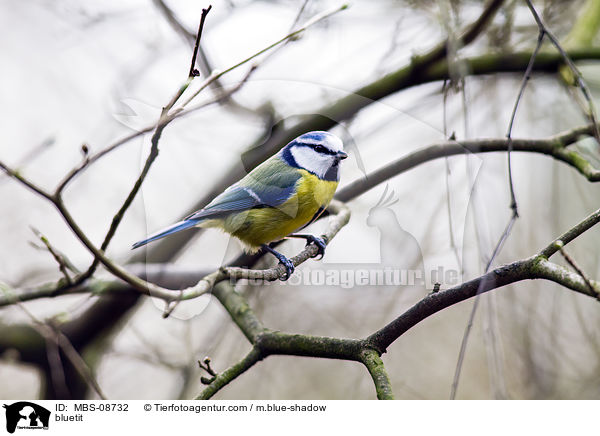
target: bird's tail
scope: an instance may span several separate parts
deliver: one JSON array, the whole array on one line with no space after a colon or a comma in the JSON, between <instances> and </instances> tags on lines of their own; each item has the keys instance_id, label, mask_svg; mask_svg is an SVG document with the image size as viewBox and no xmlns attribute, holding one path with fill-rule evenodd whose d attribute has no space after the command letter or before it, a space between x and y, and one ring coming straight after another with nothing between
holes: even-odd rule
<instances>
[{"instance_id":1,"label":"bird's tail","mask_svg":"<svg viewBox=\"0 0 600 436\"><path fill-rule=\"evenodd\" d=\"M201 220L197 220L184 220L176 223L150 236L146 239L133 244L132 249L134 249L145 245L151 242L162 238L169 235L195 226L199 224Z\"/></svg>"}]
</instances>

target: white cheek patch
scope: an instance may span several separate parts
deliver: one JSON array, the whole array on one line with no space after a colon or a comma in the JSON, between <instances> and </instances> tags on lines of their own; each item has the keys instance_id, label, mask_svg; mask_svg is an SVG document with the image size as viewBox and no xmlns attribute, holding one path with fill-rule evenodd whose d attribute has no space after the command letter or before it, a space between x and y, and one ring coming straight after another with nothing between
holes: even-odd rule
<instances>
[{"instance_id":1,"label":"white cheek patch","mask_svg":"<svg viewBox=\"0 0 600 436\"><path fill-rule=\"evenodd\" d=\"M318 153L309 147L301 146L299 147L292 147L290 151L298 166L306 170L315 174L320 178L324 178L327 172L334 162L334 156L329 155L325 155Z\"/></svg>"}]
</instances>

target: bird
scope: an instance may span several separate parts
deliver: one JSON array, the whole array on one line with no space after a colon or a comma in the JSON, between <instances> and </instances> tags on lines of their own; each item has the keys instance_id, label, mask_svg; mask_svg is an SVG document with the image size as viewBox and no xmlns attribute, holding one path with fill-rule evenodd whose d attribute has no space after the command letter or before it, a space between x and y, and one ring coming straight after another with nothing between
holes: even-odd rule
<instances>
[{"instance_id":1,"label":"bird","mask_svg":"<svg viewBox=\"0 0 600 436\"><path fill-rule=\"evenodd\" d=\"M287 272L279 278L285 282L294 271L294 265L289 259L271 247L271 243L287 238L301 238L307 240L306 245L315 244L318 248L315 257L324 255L326 243L322 238L309 234L295 233L317 220L332 200L340 180L340 162L349 156L344 150L342 140L332 133L324 131L312 131L303 134L292 140L277 153L256 167L244 177L217 196L202 209L134 244L133 249L170 235L193 227L218 228L240 240L248 253L254 253L261 249L274 255L285 268Z\"/></svg>"}]
</instances>

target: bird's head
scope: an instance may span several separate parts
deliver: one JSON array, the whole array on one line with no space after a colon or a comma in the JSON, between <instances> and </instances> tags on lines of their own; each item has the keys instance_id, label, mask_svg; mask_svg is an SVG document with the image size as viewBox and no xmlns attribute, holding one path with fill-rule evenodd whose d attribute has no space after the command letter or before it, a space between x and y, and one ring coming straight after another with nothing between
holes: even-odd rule
<instances>
[{"instance_id":1,"label":"bird's head","mask_svg":"<svg viewBox=\"0 0 600 436\"><path fill-rule=\"evenodd\" d=\"M306 170L316 175L321 179L333 181L339 181L339 162L349 156L343 149L343 142L336 135L323 131L313 131L304 134L294 139L282 149L280 153L282 157L289 165Z\"/></svg>"}]
</instances>

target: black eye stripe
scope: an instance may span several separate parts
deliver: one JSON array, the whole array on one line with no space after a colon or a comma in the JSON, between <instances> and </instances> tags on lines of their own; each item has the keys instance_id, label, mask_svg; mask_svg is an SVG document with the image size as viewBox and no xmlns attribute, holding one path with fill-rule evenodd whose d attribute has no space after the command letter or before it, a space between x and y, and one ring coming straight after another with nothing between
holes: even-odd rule
<instances>
[{"instance_id":1,"label":"black eye stripe","mask_svg":"<svg viewBox=\"0 0 600 436\"><path fill-rule=\"evenodd\" d=\"M313 146L313 149L319 153L323 154L332 155L336 155L337 153L333 151L332 151L325 147L321 145L317 145Z\"/></svg>"},{"instance_id":2,"label":"black eye stripe","mask_svg":"<svg viewBox=\"0 0 600 436\"><path fill-rule=\"evenodd\" d=\"M336 152L331 150L324 146L320 144L311 144L298 142L297 145L306 147L311 148L317 152L323 154L331 155L335 155L338 153Z\"/></svg>"}]
</instances>

